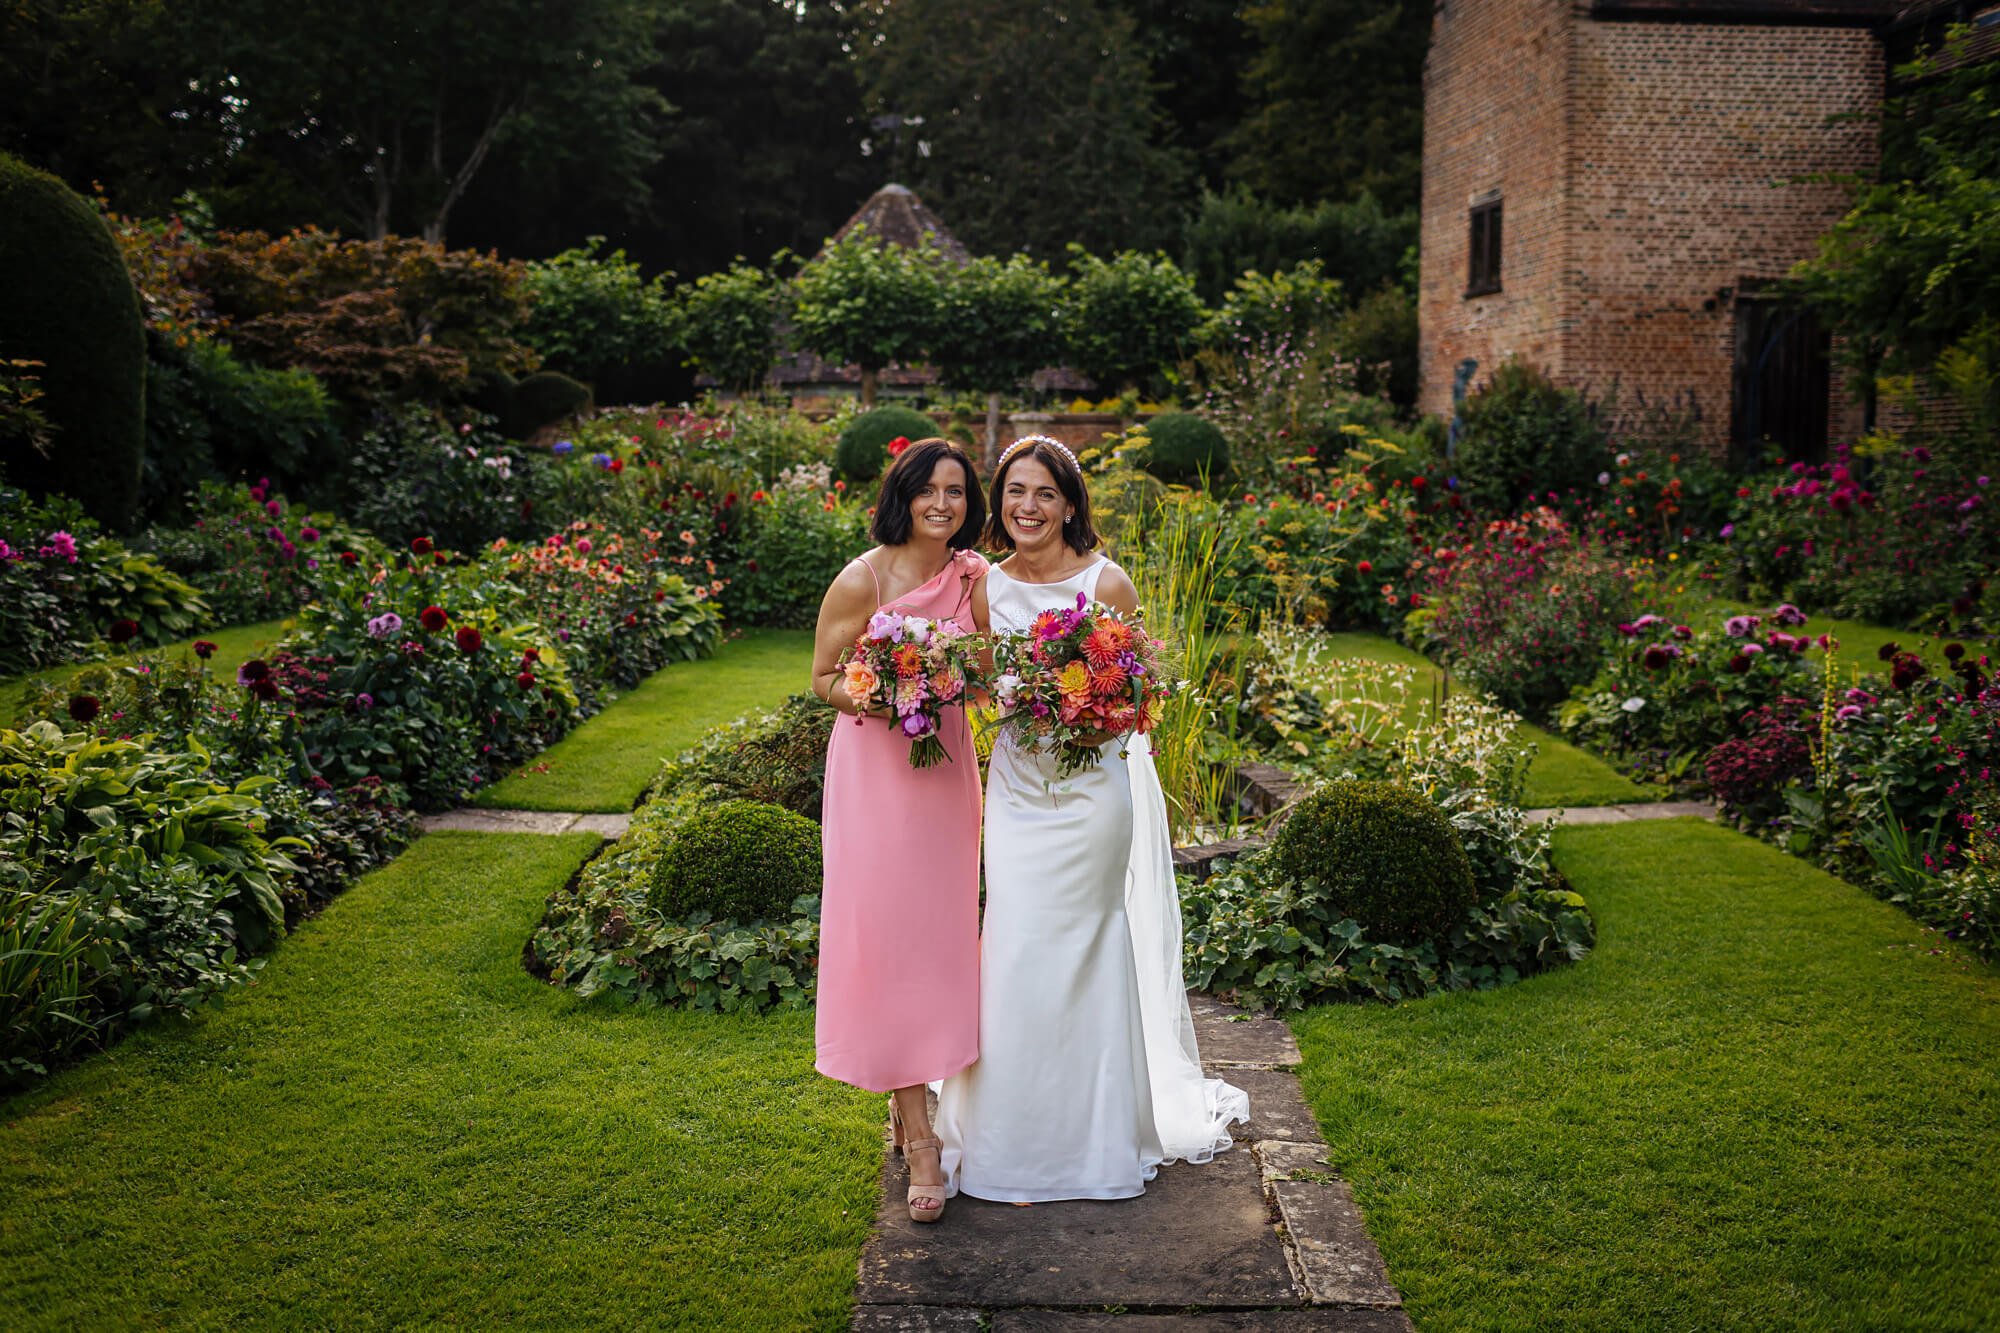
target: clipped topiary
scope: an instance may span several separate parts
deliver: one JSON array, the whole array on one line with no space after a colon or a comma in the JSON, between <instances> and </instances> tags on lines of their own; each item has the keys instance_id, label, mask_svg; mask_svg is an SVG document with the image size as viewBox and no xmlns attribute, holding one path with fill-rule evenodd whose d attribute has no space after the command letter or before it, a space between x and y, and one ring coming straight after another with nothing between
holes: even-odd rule
<instances>
[{"instance_id":1,"label":"clipped topiary","mask_svg":"<svg viewBox=\"0 0 2000 1333\"><path fill-rule=\"evenodd\" d=\"M115 239L90 204L52 175L0 153L0 323L0 360L25 359L45 363L37 372L44 397L38 406L56 429L53 446L45 453L25 443L8 444L0 458L10 480L35 493L61 492L78 498L93 517L118 528L127 525L135 511L145 453L145 338L139 299Z\"/></svg>"},{"instance_id":2,"label":"clipped topiary","mask_svg":"<svg viewBox=\"0 0 2000 1333\"><path fill-rule=\"evenodd\" d=\"M822 877L820 829L813 821L776 805L735 799L706 808L686 822L658 859L648 896L649 906L670 919L684 919L700 912L720 921L786 918L796 897L820 892Z\"/></svg>"},{"instance_id":3,"label":"clipped topiary","mask_svg":"<svg viewBox=\"0 0 2000 1333\"><path fill-rule=\"evenodd\" d=\"M908 408L897 406L885 406L866 411L853 418L839 436L835 453L835 466L839 475L851 483L867 483L879 477L889 462L888 444L899 436L913 441L935 435L938 429L931 418Z\"/></svg>"},{"instance_id":4,"label":"clipped topiary","mask_svg":"<svg viewBox=\"0 0 2000 1333\"><path fill-rule=\"evenodd\" d=\"M543 371L526 376L516 383L509 398L507 411L502 416L502 432L514 439L527 439L542 427L566 420L588 409L591 403L591 391L585 384L557 372Z\"/></svg>"},{"instance_id":5,"label":"clipped topiary","mask_svg":"<svg viewBox=\"0 0 2000 1333\"><path fill-rule=\"evenodd\" d=\"M1344 780L1328 784L1295 806L1269 851L1274 870L1298 884L1314 881L1340 914L1358 922L1377 940L1417 941L1441 938L1475 907L1476 893L1472 865L1458 837L1442 813L1420 793L1398 783Z\"/></svg>"},{"instance_id":6,"label":"clipped topiary","mask_svg":"<svg viewBox=\"0 0 2000 1333\"><path fill-rule=\"evenodd\" d=\"M1151 474L1170 484L1199 485L1204 478L1215 479L1226 475L1228 468L1227 444L1220 430L1206 419L1191 413L1164 413L1154 417L1144 425L1149 444L1144 455L1143 467Z\"/></svg>"}]
</instances>

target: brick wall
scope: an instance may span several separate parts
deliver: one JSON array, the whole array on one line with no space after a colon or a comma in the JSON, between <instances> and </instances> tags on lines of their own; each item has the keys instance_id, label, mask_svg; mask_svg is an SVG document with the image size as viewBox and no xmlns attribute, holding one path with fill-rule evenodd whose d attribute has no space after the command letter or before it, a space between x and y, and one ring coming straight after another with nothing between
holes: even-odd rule
<instances>
[{"instance_id":1,"label":"brick wall","mask_svg":"<svg viewBox=\"0 0 2000 1333\"><path fill-rule=\"evenodd\" d=\"M1570 0L1441 0L1427 68L1420 316L1421 408L1448 415L1454 367L1477 358L1476 386L1509 354L1532 358L1562 382L1617 396L1623 412L1636 413L1645 402L1695 409L1712 448L1725 448L1730 424L1735 296L1743 280L1780 277L1845 209L1839 186L1794 182L1803 173L1867 171L1875 162L1874 136L1868 124L1828 125L1829 115L1873 107L1884 81L1879 41L1863 28L1595 21ZM1478 194L1496 188L1504 200L1503 288L1493 295L1467 298L1468 209ZM1840 390L1836 368L1831 432L1835 440L1859 427L1858 408Z\"/></svg>"},{"instance_id":2,"label":"brick wall","mask_svg":"<svg viewBox=\"0 0 2000 1333\"><path fill-rule=\"evenodd\" d=\"M1616 384L1622 409L1634 410L1641 400L1680 400L1700 411L1707 442L1724 448L1730 423L1736 297L1748 279L1779 279L1846 210L1846 192L1836 184L1798 181L1806 173L1869 172L1876 162L1875 134L1867 121L1829 125L1829 116L1874 107L1884 78L1879 41L1865 29L1586 21L1577 25L1571 86L1573 127L1569 143L1570 217L1564 301L1562 378L1601 392ZM1859 427L1858 409L1841 390L1836 369L1830 433L1836 441Z\"/></svg>"},{"instance_id":3,"label":"brick wall","mask_svg":"<svg viewBox=\"0 0 2000 1333\"><path fill-rule=\"evenodd\" d=\"M1574 24L1567 0L1440 0L1426 65L1419 306L1422 411L1449 416L1454 368L1465 359L1477 360L1476 384L1509 355L1521 355L1555 371L1561 366L1561 277L1564 267L1564 212L1569 50ZM1475 201L1497 189L1502 201L1503 266L1501 291L1468 299L1469 211Z\"/></svg>"}]
</instances>

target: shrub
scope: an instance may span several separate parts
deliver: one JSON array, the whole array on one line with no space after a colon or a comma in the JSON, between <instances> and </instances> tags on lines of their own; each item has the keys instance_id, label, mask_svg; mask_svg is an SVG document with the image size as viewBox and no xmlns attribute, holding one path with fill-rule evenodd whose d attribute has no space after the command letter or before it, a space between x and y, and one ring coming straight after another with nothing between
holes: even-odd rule
<instances>
[{"instance_id":1,"label":"shrub","mask_svg":"<svg viewBox=\"0 0 2000 1333\"><path fill-rule=\"evenodd\" d=\"M530 306L520 333L552 369L592 383L623 367L662 360L674 339L677 317L662 274L647 281L622 249L599 255L604 237L589 237L585 245L527 265L523 282ZM554 415L534 424L557 419Z\"/></svg>"},{"instance_id":2,"label":"shrub","mask_svg":"<svg viewBox=\"0 0 2000 1333\"><path fill-rule=\"evenodd\" d=\"M738 261L725 271L705 275L679 289L683 346L687 354L687 364L727 388L746 392L762 384L775 356L775 327L780 289L771 274Z\"/></svg>"},{"instance_id":3,"label":"shrub","mask_svg":"<svg viewBox=\"0 0 2000 1333\"><path fill-rule=\"evenodd\" d=\"M1063 322L1069 362L1106 390L1134 388L1187 355L1205 312L1191 279L1163 254L1148 255L1133 251L1122 252L1107 261L1071 245L1072 276Z\"/></svg>"},{"instance_id":4,"label":"shrub","mask_svg":"<svg viewBox=\"0 0 2000 1333\"><path fill-rule=\"evenodd\" d=\"M1209 421L1193 413L1164 413L1153 417L1144 425L1149 444L1145 452L1143 465L1148 472L1172 484L1195 484L1223 478L1228 472L1228 447L1221 431Z\"/></svg>"},{"instance_id":5,"label":"shrub","mask_svg":"<svg viewBox=\"0 0 2000 1333\"><path fill-rule=\"evenodd\" d=\"M1398 941L1437 939L1476 902L1472 865L1450 824L1430 801L1408 788L1392 783L1336 780L1295 806L1271 846L1271 868L1279 875L1310 887L1302 891L1323 895L1341 917L1353 919L1375 937Z\"/></svg>"},{"instance_id":6,"label":"shrub","mask_svg":"<svg viewBox=\"0 0 2000 1333\"><path fill-rule=\"evenodd\" d=\"M502 431L512 439L526 439L543 427L566 420L588 410L591 402L591 391L587 386L565 375L550 371L544 371L527 376L514 384L508 396L508 407L502 422Z\"/></svg>"},{"instance_id":7,"label":"shrub","mask_svg":"<svg viewBox=\"0 0 2000 1333\"><path fill-rule=\"evenodd\" d=\"M1555 386L1538 368L1517 359L1501 364L1487 385L1467 398L1461 410L1461 428L1454 463L1458 487L1477 506L1491 513L1512 513L1551 491L1589 488L1611 460L1605 437L1580 393Z\"/></svg>"},{"instance_id":8,"label":"shrub","mask_svg":"<svg viewBox=\"0 0 2000 1333\"><path fill-rule=\"evenodd\" d=\"M710 733L701 743L665 764L651 791L657 798L697 793L709 800L743 799L780 806L817 822L821 813L827 745L839 714L811 694L797 694L769 713L742 718Z\"/></svg>"},{"instance_id":9,"label":"shrub","mask_svg":"<svg viewBox=\"0 0 2000 1333\"><path fill-rule=\"evenodd\" d=\"M510 444L496 433L466 425L455 430L431 409L410 405L376 417L353 443L333 506L360 527L398 548L423 535L451 549L476 550L498 537L525 537L547 526L534 509L548 485L549 455Z\"/></svg>"},{"instance_id":10,"label":"shrub","mask_svg":"<svg viewBox=\"0 0 2000 1333\"><path fill-rule=\"evenodd\" d=\"M158 558L168 569L198 586L216 624L238 624L287 615L309 598L311 568L320 560L340 558L341 552L373 550L373 543L346 528L329 513L304 513L261 481L255 486L203 482L195 493L188 527L155 527L140 536L134 543Z\"/></svg>"},{"instance_id":11,"label":"shrub","mask_svg":"<svg viewBox=\"0 0 2000 1333\"><path fill-rule=\"evenodd\" d=\"M1232 352L1244 343L1268 347L1284 342L1297 344L1333 325L1344 305L1340 282L1325 277L1321 260L1311 259L1268 273L1252 270L1238 275L1219 308L1213 311L1199 333L1202 346Z\"/></svg>"},{"instance_id":12,"label":"shrub","mask_svg":"<svg viewBox=\"0 0 2000 1333\"><path fill-rule=\"evenodd\" d=\"M157 522L182 516L188 497L202 484L270 473L285 490L321 482L339 466L340 435L331 398L313 375L299 369L271 370L238 359L224 342L192 337L183 345L156 333L150 336L151 351L147 379L145 486L147 515Z\"/></svg>"},{"instance_id":13,"label":"shrub","mask_svg":"<svg viewBox=\"0 0 2000 1333\"><path fill-rule=\"evenodd\" d=\"M1745 736L1724 741L1711 751L1704 765L1710 786L1733 813L1756 820L1783 810L1782 790L1787 784L1812 772L1812 757L1805 728L1807 722L1817 723L1817 710L1807 699L1783 698L1774 705L1758 708L1744 720Z\"/></svg>"},{"instance_id":14,"label":"shrub","mask_svg":"<svg viewBox=\"0 0 2000 1333\"><path fill-rule=\"evenodd\" d=\"M1401 287L1386 284L1364 296L1336 321L1329 338L1343 359L1354 367L1354 387L1360 394L1386 398L1404 412L1414 410L1418 389L1418 318L1414 297Z\"/></svg>"},{"instance_id":15,"label":"shrub","mask_svg":"<svg viewBox=\"0 0 2000 1333\"><path fill-rule=\"evenodd\" d=\"M880 476L890 461L888 445L899 437L913 441L937 434L937 424L926 415L904 407L891 405L872 409L856 415L841 432L837 441L834 458L836 470L848 482L858 484L870 483Z\"/></svg>"},{"instance_id":16,"label":"shrub","mask_svg":"<svg viewBox=\"0 0 2000 1333\"><path fill-rule=\"evenodd\" d=\"M820 828L811 820L778 806L750 800L733 800L706 807L687 820L661 854L653 876L648 902L654 911L671 920L764 920L784 917L799 897L817 895L822 883Z\"/></svg>"},{"instance_id":17,"label":"shrub","mask_svg":"<svg viewBox=\"0 0 2000 1333\"><path fill-rule=\"evenodd\" d=\"M1224 194L1206 192L1186 225L1186 269L1194 276L1203 300L1221 302L1238 275L1250 270L1271 274L1308 259L1322 262L1327 275L1349 292L1369 292L1398 277L1406 256L1418 243L1418 220L1415 211L1390 214L1368 193L1350 202L1325 201L1293 207L1261 200L1240 187Z\"/></svg>"},{"instance_id":18,"label":"shrub","mask_svg":"<svg viewBox=\"0 0 2000 1333\"><path fill-rule=\"evenodd\" d=\"M574 884L554 893L527 947L525 961L530 970L587 998L605 994L631 1003L685 1006L700 1010L757 1012L776 1007L799 1008L811 1004L816 984L818 895L797 902L797 910L770 921L685 923L661 918L647 907L646 898L657 867L682 824L705 807L702 795L691 793L679 798L651 801L637 812L627 833L584 868Z\"/></svg>"},{"instance_id":19,"label":"shrub","mask_svg":"<svg viewBox=\"0 0 2000 1333\"><path fill-rule=\"evenodd\" d=\"M1451 666L1467 674L1504 705L1538 718L1599 671L1617 637L1612 628L1630 614L1631 579L1624 565L1544 507L1516 518L1465 529L1463 544L1449 546L1449 535L1411 563L1412 574L1427 580L1431 605L1406 618L1406 627Z\"/></svg>"},{"instance_id":20,"label":"shrub","mask_svg":"<svg viewBox=\"0 0 2000 1333\"><path fill-rule=\"evenodd\" d=\"M0 153L0 285L8 294L0 306L0 360L38 360L39 409L60 433L60 445L43 452L26 443L13 443L4 461L14 482L40 492L59 491L77 496L100 522L122 527L136 512L145 447L145 340L138 297L116 242L93 207L55 177Z\"/></svg>"},{"instance_id":21,"label":"shrub","mask_svg":"<svg viewBox=\"0 0 2000 1333\"><path fill-rule=\"evenodd\" d=\"M869 516L862 503L839 499L839 494L777 491L742 508L721 564L729 585L722 595L727 614L735 624L804 628L812 626L827 588L847 562L870 548Z\"/></svg>"}]
</instances>

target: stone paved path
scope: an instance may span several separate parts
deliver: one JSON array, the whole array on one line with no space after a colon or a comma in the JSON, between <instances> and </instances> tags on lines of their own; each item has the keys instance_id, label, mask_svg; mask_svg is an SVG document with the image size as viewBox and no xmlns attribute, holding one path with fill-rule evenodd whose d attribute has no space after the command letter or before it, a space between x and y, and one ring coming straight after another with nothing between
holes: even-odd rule
<instances>
[{"instance_id":1,"label":"stone paved path","mask_svg":"<svg viewBox=\"0 0 2000 1333\"><path fill-rule=\"evenodd\" d=\"M1204 1166L1167 1166L1139 1199L1113 1202L1078 1201L1017 1207L958 1196L938 1225L912 1224L903 1202L905 1174L884 1140L883 1194L875 1229L861 1259L853 1329L861 1333L935 1329L1051 1333L1113 1325L1111 1333L1202 1328L1254 1330L1324 1329L1379 1333L1411 1328L1346 1184L1336 1177L1294 1072L1300 1055L1285 1024L1195 995L1193 1005L1205 1065L1249 1092L1253 1120L1236 1128L1237 1146Z\"/></svg>"},{"instance_id":2,"label":"stone paved path","mask_svg":"<svg viewBox=\"0 0 2000 1333\"><path fill-rule=\"evenodd\" d=\"M422 832L447 831L559 834L571 832L594 832L607 839L616 839L626 832L632 819L630 814L587 814L465 807L420 818Z\"/></svg>"}]
</instances>

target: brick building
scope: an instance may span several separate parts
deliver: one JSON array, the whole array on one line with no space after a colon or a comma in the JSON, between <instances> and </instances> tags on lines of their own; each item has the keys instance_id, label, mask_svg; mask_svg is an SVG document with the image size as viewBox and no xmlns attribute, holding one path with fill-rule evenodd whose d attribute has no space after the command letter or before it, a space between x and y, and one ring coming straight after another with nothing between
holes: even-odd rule
<instances>
[{"instance_id":1,"label":"brick building","mask_svg":"<svg viewBox=\"0 0 2000 1333\"><path fill-rule=\"evenodd\" d=\"M1829 336L1808 313L1777 301L1772 287L1846 209L1846 191L1812 175L1871 172L1876 162L1876 134L1866 117L1836 119L1879 107L1890 68L1945 19L2000 19L2000 5L1869 0L1438 0L1426 70L1420 298L1421 408L1449 417L1455 398L1511 355L1533 360L1561 382L1614 398L1624 418L1654 403L1697 413L1704 441L1717 452L1753 450L1766 437L1807 458L1862 427L1862 411L1829 363Z\"/></svg>"}]
</instances>

